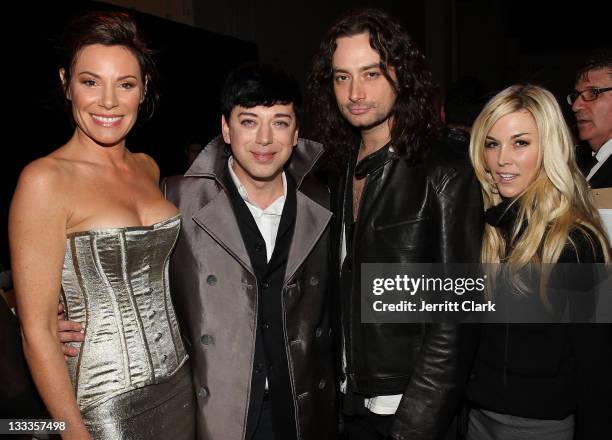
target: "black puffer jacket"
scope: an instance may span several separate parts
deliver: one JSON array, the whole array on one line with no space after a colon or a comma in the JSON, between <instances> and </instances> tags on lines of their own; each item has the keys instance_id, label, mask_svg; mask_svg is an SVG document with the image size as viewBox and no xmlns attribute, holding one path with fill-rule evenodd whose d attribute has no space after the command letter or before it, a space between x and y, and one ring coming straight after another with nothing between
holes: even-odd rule
<instances>
[{"instance_id":1,"label":"black puffer jacket","mask_svg":"<svg viewBox=\"0 0 612 440\"><path fill-rule=\"evenodd\" d=\"M340 228L347 213L347 224L352 224L352 175L366 179L361 200L359 218L347 242L348 254L343 267L342 280L349 279L350 288L341 288L341 312L347 364L346 371L350 389L365 396L404 394L392 427L392 437L398 439L437 439L443 437L447 427L454 414L466 384L476 343L472 327L447 324L366 324L361 322L360 280L362 263L457 262L478 262L484 221L480 190L471 167L466 160L441 147L432 149L429 155L417 165L397 156L390 145L363 159L355 168L356 154L352 158L346 175L337 189L335 207L337 214L336 228ZM339 252L341 243L333 247ZM340 237L337 230L333 236Z\"/></svg>"}]
</instances>

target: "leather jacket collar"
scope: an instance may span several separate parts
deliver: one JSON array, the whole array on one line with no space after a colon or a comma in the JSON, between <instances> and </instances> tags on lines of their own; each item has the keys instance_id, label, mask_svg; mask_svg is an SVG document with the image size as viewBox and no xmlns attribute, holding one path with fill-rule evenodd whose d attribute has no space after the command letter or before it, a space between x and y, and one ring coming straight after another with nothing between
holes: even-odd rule
<instances>
[{"instance_id":1,"label":"leather jacket collar","mask_svg":"<svg viewBox=\"0 0 612 440\"><path fill-rule=\"evenodd\" d=\"M390 142L375 152L367 156L356 164L354 175L356 179L362 179L373 172L382 167L387 163L398 158L399 157L396 152L391 143ZM354 151L354 161L357 158L359 151L359 143Z\"/></svg>"}]
</instances>

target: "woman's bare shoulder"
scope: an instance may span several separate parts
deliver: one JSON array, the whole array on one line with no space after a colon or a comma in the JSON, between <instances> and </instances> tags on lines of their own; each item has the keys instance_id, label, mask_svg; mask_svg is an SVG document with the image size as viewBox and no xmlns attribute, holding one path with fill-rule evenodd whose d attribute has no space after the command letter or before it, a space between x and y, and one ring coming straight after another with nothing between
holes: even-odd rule
<instances>
[{"instance_id":1,"label":"woman's bare shoulder","mask_svg":"<svg viewBox=\"0 0 612 440\"><path fill-rule=\"evenodd\" d=\"M134 159L138 165L145 173L149 175L157 181L159 178L160 172L159 167L156 161L152 157L145 153L132 153Z\"/></svg>"},{"instance_id":2,"label":"woman's bare shoulder","mask_svg":"<svg viewBox=\"0 0 612 440\"><path fill-rule=\"evenodd\" d=\"M20 185L27 184L25 185L43 186L47 187L50 185L59 184L66 176L70 171L70 164L66 160L49 155L35 160L26 165L22 171L19 179Z\"/></svg>"},{"instance_id":3,"label":"woman's bare shoulder","mask_svg":"<svg viewBox=\"0 0 612 440\"><path fill-rule=\"evenodd\" d=\"M46 210L52 211L52 207L58 208L66 206L69 199L75 188L79 188L76 169L74 162L65 158L53 154L34 160L22 169L15 192L14 201L21 201L31 210L33 205L43 204ZM22 207L23 203L14 203L15 205Z\"/></svg>"},{"instance_id":4,"label":"woman's bare shoulder","mask_svg":"<svg viewBox=\"0 0 612 440\"><path fill-rule=\"evenodd\" d=\"M45 181L50 184L68 184L69 188L77 186L80 179L87 178L96 168L95 162L86 159L69 143L52 152L48 155L35 160L26 166L23 170L20 179L40 181Z\"/></svg>"}]
</instances>

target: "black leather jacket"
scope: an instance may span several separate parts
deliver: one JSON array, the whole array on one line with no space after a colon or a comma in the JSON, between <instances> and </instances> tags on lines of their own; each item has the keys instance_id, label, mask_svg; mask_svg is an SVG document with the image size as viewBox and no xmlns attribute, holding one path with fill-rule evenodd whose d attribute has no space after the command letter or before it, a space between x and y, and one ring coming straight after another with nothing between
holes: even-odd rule
<instances>
[{"instance_id":1,"label":"black leather jacket","mask_svg":"<svg viewBox=\"0 0 612 440\"><path fill-rule=\"evenodd\" d=\"M365 324L361 322L360 291L361 263L456 262L478 262L483 228L483 211L480 187L467 160L442 147L433 148L427 157L415 166L399 156L388 146L365 158L355 168L356 153L349 164L348 171L337 189L335 200L337 237L346 213L350 225L352 204L347 199L352 191L352 168L356 177L366 176L358 219L352 234L352 243L347 243L349 261L343 266L343 277L352 277L352 293L342 292L340 301L347 365L346 372L350 390L367 396L404 394L392 427L392 437L398 439L433 439L442 438L457 409L469 372L476 344L474 327L445 324ZM337 242L335 248L337 261L341 243Z\"/></svg>"}]
</instances>

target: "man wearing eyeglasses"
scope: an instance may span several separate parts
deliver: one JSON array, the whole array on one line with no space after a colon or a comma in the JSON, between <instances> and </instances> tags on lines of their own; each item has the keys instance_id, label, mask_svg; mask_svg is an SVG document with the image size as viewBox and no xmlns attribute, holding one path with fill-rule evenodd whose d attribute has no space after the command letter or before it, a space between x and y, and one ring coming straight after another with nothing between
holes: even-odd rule
<instances>
[{"instance_id":1,"label":"man wearing eyeglasses","mask_svg":"<svg viewBox=\"0 0 612 440\"><path fill-rule=\"evenodd\" d=\"M592 151L587 154L584 160L579 162L591 188L603 188L612 187L612 125L612 51L606 51L590 59L579 71L576 78L575 91L567 96L567 100L575 114L580 140L588 142Z\"/></svg>"}]
</instances>

